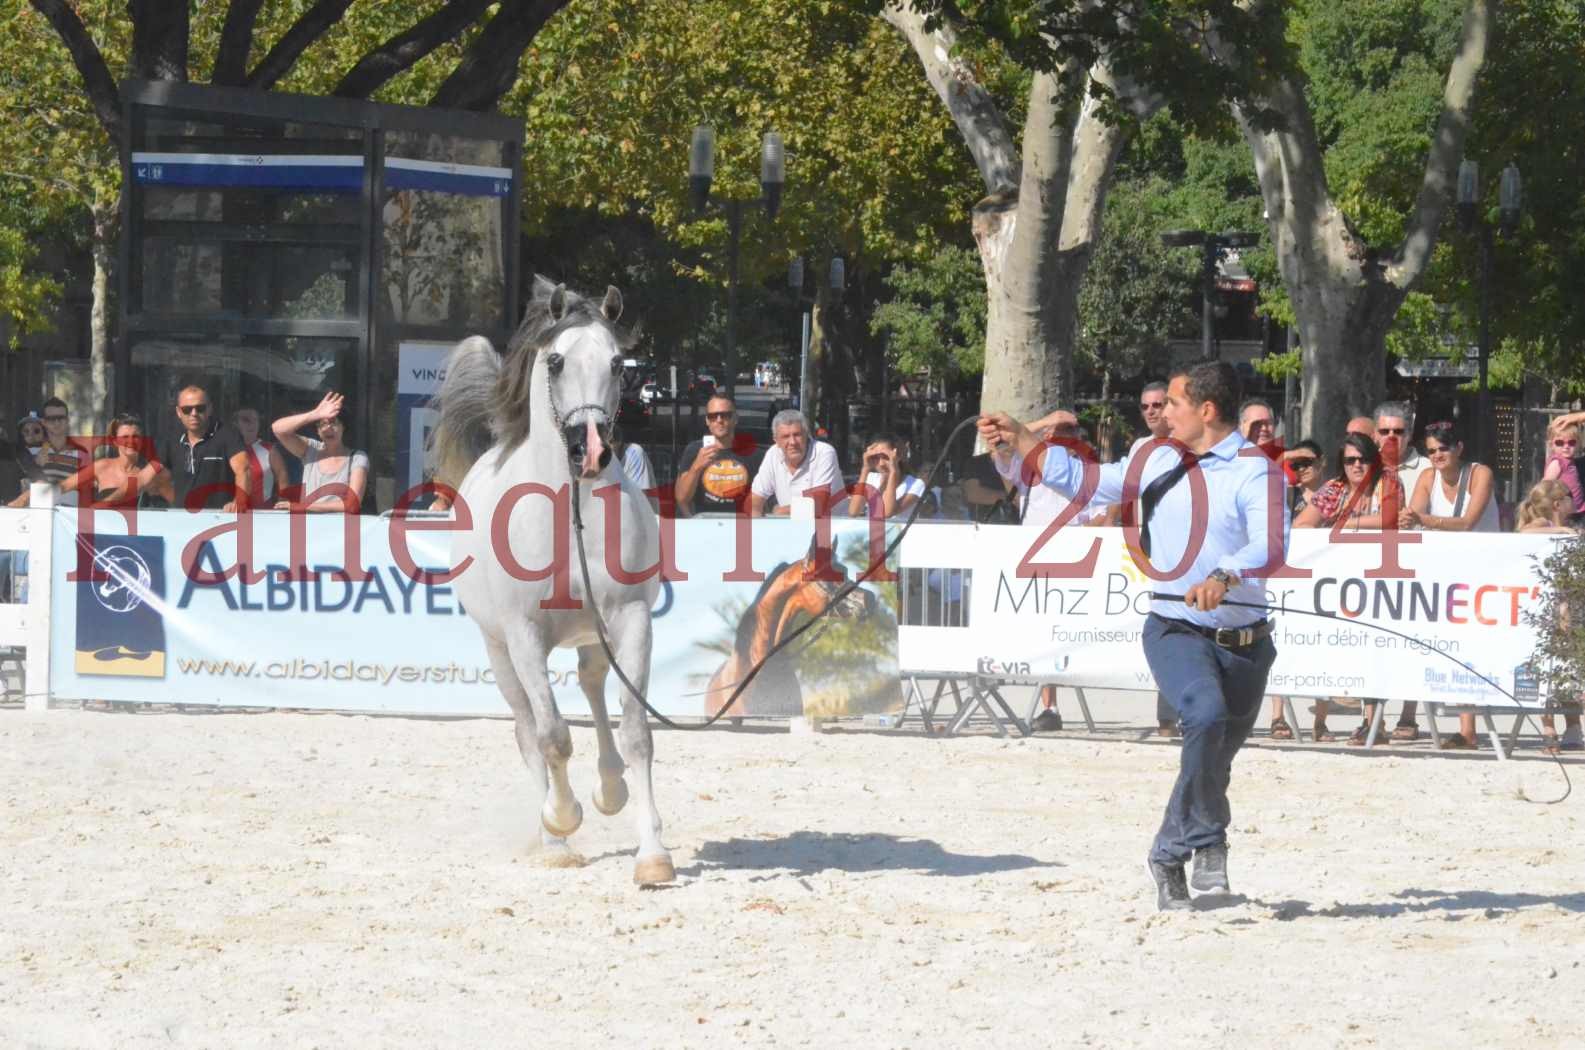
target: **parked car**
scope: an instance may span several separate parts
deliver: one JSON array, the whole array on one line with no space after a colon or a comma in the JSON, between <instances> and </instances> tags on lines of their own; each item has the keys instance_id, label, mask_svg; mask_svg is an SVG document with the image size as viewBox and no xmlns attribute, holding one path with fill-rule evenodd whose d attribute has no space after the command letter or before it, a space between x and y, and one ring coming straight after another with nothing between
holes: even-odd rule
<instances>
[{"instance_id":1,"label":"parked car","mask_svg":"<svg viewBox=\"0 0 1585 1050\"><path fill-rule=\"evenodd\" d=\"M649 406L638 396L625 393L620 399L617 419L617 423L627 434L643 430L649 426L651 415Z\"/></svg>"},{"instance_id":2,"label":"parked car","mask_svg":"<svg viewBox=\"0 0 1585 1050\"><path fill-rule=\"evenodd\" d=\"M688 392L691 399L698 401L706 400L715 395L717 388L716 380L710 374L701 372L696 374L691 381Z\"/></svg>"},{"instance_id":3,"label":"parked car","mask_svg":"<svg viewBox=\"0 0 1585 1050\"><path fill-rule=\"evenodd\" d=\"M652 406L663 397L663 392L656 381L650 380L642 385L639 396L644 405Z\"/></svg>"}]
</instances>

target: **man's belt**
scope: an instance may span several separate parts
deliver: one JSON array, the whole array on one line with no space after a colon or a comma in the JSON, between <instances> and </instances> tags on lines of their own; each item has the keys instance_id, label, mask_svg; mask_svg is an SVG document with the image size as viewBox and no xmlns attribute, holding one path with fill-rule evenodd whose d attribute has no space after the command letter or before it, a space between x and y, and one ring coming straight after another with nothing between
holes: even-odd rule
<instances>
[{"instance_id":1,"label":"man's belt","mask_svg":"<svg viewBox=\"0 0 1585 1050\"><path fill-rule=\"evenodd\" d=\"M1269 620L1263 619L1251 624L1234 628L1215 628L1200 625L1187 620L1167 617L1160 617L1169 623L1189 629L1210 639L1220 646L1231 649L1247 648L1256 642L1271 635L1274 627Z\"/></svg>"}]
</instances>

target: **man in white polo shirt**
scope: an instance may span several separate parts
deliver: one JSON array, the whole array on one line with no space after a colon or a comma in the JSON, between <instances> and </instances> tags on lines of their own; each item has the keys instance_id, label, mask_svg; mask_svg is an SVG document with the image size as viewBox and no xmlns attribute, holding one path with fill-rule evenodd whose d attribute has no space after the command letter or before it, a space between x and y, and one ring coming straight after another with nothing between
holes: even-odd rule
<instances>
[{"instance_id":1,"label":"man in white polo shirt","mask_svg":"<svg viewBox=\"0 0 1585 1050\"><path fill-rule=\"evenodd\" d=\"M845 494L845 485L834 448L823 442L812 440L806 417L797 409L787 409L776 414L772 421L773 447L767 451L752 484L749 503L751 517L765 517L767 502L774 500L773 515L788 515L796 502L802 500L805 505L800 511L832 513ZM810 493L829 492L829 498L823 507L810 500Z\"/></svg>"}]
</instances>

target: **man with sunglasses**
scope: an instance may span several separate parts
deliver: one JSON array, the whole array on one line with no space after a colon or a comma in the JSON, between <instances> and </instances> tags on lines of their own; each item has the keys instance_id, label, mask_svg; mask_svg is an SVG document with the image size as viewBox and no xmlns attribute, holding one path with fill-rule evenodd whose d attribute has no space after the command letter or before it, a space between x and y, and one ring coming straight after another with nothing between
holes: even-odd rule
<instances>
[{"instance_id":1,"label":"man with sunglasses","mask_svg":"<svg viewBox=\"0 0 1585 1050\"><path fill-rule=\"evenodd\" d=\"M179 391L175 408L182 432L158 445L155 456L138 480L141 486L168 485L173 509L238 511L247 509L246 494L251 491L251 457L236 427L222 423L205 388L190 384Z\"/></svg>"},{"instance_id":2,"label":"man with sunglasses","mask_svg":"<svg viewBox=\"0 0 1585 1050\"><path fill-rule=\"evenodd\" d=\"M1414 412L1412 407L1404 402L1389 401L1377 405L1373 414L1374 426L1373 438L1381 452L1383 463L1396 468L1404 493L1412 493L1421 475L1431 468L1431 463L1413 444Z\"/></svg>"},{"instance_id":3,"label":"man with sunglasses","mask_svg":"<svg viewBox=\"0 0 1585 1050\"><path fill-rule=\"evenodd\" d=\"M739 436L736 431L736 406L732 398L717 393L707 400L705 409L706 435L685 447L678 462L688 465L678 476L674 488L677 515L684 517L702 513L734 513L745 508L750 486L760 467L764 453L747 434Z\"/></svg>"},{"instance_id":4,"label":"man with sunglasses","mask_svg":"<svg viewBox=\"0 0 1585 1050\"><path fill-rule=\"evenodd\" d=\"M66 478L75 474L91 460L88 451L69 437L69 415L66 403L58 397L52 397L44 403L42 415L46 442L37 452L36 461L45 478L59 488ZM57 494L57 500L63 505L77 505L78 499L76 492L65 492Z\"/></svg>"}]
</instances>

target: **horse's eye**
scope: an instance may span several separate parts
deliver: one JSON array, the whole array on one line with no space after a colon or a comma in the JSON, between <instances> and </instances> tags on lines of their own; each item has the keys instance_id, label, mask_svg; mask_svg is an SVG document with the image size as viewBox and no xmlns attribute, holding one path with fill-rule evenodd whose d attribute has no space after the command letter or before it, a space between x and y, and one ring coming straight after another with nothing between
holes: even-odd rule
<instances>
[{"instance_id":1,"label":"horse's eye","mask_svg":"<svg viewBox=\"0 0 1585 1050\"><path fill-rule=\"evenodd\" d=\"M623 358L619 355L613 357L611 361L611 372L613 376L620 376L623 366Z\"/></svg>"},{"instance_id":2,"label":"horse's eye","mask_svg":"<svg viewBox=\"0 0 1585 1050\"><path fill-rule=\"evenodd\" d=\"M564 366L565 361L563 355L556 353L551 353L547 359L547 367L551 375L555 376L560 374Z\"/></svg>"}]
</instances>

